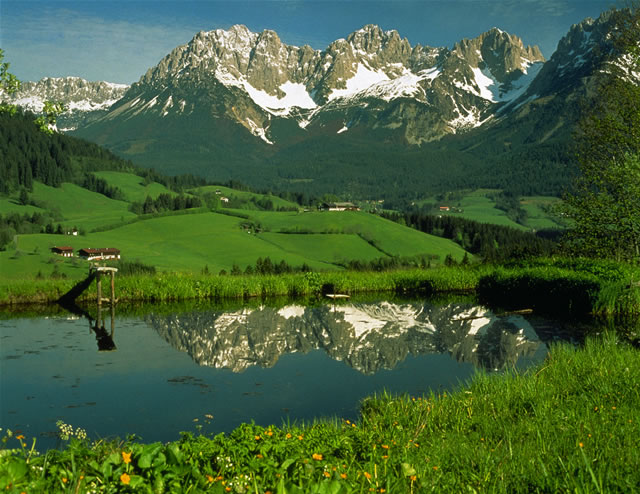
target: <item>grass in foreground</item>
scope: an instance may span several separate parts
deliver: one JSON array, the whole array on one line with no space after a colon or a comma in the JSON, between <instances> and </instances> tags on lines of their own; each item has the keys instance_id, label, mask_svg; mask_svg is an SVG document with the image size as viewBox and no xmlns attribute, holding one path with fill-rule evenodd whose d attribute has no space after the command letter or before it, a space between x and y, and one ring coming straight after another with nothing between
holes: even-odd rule
<instances>
[{"instance_id":1,"label":"grass in foreground","mask_svg":"<svg viewBox=\"0 0 640 494\"><path fill-rule=\"evenodd\" d=\"M231 433L210 437L185 433L180 442L141 444L131 438L125 441L93 442L73 437L64 449L37 454L27 438L7 432L0 455L0 488L5 492L143 492L283 493L456 492L632 492L640 486L640 429L637 411L640 407L640 356L638 351L610 336L588 340L583 350L565 346L554 346L546 362L524 373L511 372L504 375L479 375L455 393L420 397L373 397L363 401L359 423L346 421L320 422L299 426L265 427L246 423ZM82 432L61 428L66 437L82 436Z\"/></svg>"}]
</instances>

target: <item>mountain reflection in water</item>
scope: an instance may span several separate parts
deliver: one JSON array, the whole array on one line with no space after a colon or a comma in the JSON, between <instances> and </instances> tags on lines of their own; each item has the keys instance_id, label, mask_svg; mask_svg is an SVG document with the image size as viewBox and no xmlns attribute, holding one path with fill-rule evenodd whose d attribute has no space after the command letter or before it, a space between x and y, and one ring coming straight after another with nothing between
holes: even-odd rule
<instances>
[{"instance_id":1,"label":"mountain reflection in water","mask_svg":"<svg viewBox=\"0 0 640 494\"><path fill-rule=\"evenodd\" d=\"M437 353L448 353L459 362L470 363L479 368L494 370L515 366L521 357L532 357L539 350L546 350L530 323L519 314L498 316L487 308L461 303L434 305L427 302L398 304L389 302L372 304L365 303L312 306L289 305L281 308L265 307L240 309L232 312L212 311L198 311L168 315L148 315L145 319L172 347L189 354L198 365L241 372L252 366L271 367L285 354L322 349L333 359L344 362L364 374L372 374L381 369L393 369L409 355L414 356Z\"/></svg>"}]
</instances>

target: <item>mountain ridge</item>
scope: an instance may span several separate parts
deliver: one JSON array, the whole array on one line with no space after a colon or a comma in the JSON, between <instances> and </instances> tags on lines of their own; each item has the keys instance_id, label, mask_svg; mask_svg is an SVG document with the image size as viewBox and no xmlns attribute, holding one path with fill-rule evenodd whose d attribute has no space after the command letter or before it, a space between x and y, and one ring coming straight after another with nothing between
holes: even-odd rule
<instances>
[{"instance_id":1,"label":"mountain ridge","mask_svg":"<svg viewBox=\"0 0 640 494\"><path fill-rule=\"evenodd\" d=\"M407 201L421 190L437 191L445 187L513 187L516 193L560 194L571 174L570 141L574 126L603 66L611 56L610 36L616 25L616 12L606 12L597 19L587 19L571 27L550 59L545 61L537 46L525 46L520 38L496 28L447 48L412 45L395 30L386 31L369 24L320 50L284 44L273 30L254 33L240 24L226 30L200 31L186 44L178 46L144 74L107 112L78 128L75 134L96 142L126 158L170 174L193 173L215 180L241 180L253 186L278 189L306 188L310 193L329 192L350 196L385 196L389 183L396 183L396 196L403 188Z\"/></svg>"}]
</instances>

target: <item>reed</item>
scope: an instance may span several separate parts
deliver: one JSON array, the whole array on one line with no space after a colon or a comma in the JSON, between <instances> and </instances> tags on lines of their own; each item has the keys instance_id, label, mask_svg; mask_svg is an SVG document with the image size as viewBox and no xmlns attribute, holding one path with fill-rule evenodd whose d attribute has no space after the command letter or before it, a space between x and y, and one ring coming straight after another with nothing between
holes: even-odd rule
<instances>
[{"instance_id":1,"label":"reed","mask_svg":"<svg viewBox=\"0 0 640 494\"><path fill-rule=\"evenodd\" d=\"M255 298L320 296L330 293L353 295L368 293L402 294L416 296L431 296L438 293L476 293L480 302L494 308L513 309L532 309L545 313L580 314L589 313L607 315L640 313L640 287L635 280L640 280L640 271L636 267L605 261L560 258L535 260L524 263L493 266L462 266L386 271L346 271L240 275L218 275L164 272L153 274L138 274L116 277L116 297L121 301L161 302L187 300L220 301L230 299L247 301ZM0 280L0 305L13 305L21 303L53 303L73 286L73 282L65 279L47 279L43 280ZM82 302L90 302L96 298L95 282L78 300Z\"/></svg>"}]
</instances>

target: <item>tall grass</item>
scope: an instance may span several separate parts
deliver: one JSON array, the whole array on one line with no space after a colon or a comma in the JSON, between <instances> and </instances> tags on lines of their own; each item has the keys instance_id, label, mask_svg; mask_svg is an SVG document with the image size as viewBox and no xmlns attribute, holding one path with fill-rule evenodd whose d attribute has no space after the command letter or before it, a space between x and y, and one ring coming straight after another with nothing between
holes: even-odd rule
<instances>
[{"instance_id":1,"label":"tall grass","mask_svg":"<svg viewBox=\"0 0 640 494\"><path fill-rule=\"evenodd\" d=\"M634 349L618 342L612 334L599 339L588 339L582 350L567 346L554 346L547 361L523 373L480 374L454 392L424 396L373 396L362 402L360 419L354 424L348 420L321 420L308 424L286 424L279 427L245 424L226 435L209 436L185 432L180 442L141 444L132 439L89 443L79 431L64 425L60 430L70 442L64 449L37 454L34 440L7 431L0 455L0 490L14 492L124 492L307 493L352 493L485 492L508 493L551 492L635 492L640 484L640 438L638 411L640 407L640 354ZM195 430L200 427L216 417L205 416Z\"/></svg>"},{"instance_id":2,"label":"tall grass","mask_svg":"<svg viewBox=\"0 0 640 494\"><path fill-rule=\"evenodd\" d=\"M438 293L475 292L480 302L494 308L517 309L533 309L540 312L563 314L633 315L640 313L640 288L634 280L640 279L640 270L631 266L608 262L588 260L546 259L514 265L463 267L459 266L377 272L353 271L316 272L237 276L163 272L152 275L140 274L116 277L116 298L122 301L151 301L207 300L218 301L227 299L248 300L253 298L315 296L336 293L352 295L372 292L428 296ZM0 306L26 302L54 302L74 285L70 280L0 280ZM96 299L95 282L80 300L89 301Z\"/></svg>"}]
</instances>

